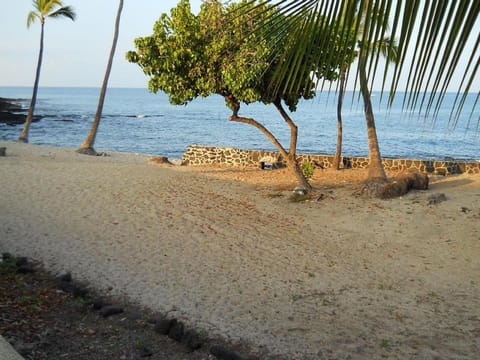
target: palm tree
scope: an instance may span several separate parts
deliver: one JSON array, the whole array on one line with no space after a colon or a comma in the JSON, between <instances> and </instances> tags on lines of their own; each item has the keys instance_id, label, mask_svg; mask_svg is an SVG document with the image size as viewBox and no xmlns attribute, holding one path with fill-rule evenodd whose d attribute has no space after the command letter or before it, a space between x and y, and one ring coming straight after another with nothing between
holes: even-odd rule
<instances>
[{"instance_id":1,"label":"palm tree","mask_svg":"<svg viewBox=\"0 0 480 360\"><path fill-rule=\"evenodd\" d=\"M41 25L40 46L32 97L29 109L24 126L18 139L19 142L28 142L28 133L33 117L36 101L38 89L41 68L44 48L44 27L46 18L58 18L65 17L75 21L76 15L72 7L63 5L61 1L57 0L33 0L33 5L36 10L29 13L27 19L27 28L38 19Z\"/></svg>"},{"instance_id":2,"label":"palm tree","mask_svg":"<svg viewBox=\"0 0 480 360\"><path fill-rule=\"evenodd\" d=\"M108 85L108 82L111 70L116 48L119 32L121 15L123 7L123 0L119 0L119 4L116 17L114 35L113 41L104 78L100 94L96 112L95 117L88 135L80 147L77 151L79 153L89 155L97 155L97 152L93 148L96 136L100 122L102 114L104 102Z\"/></svg>"},{"instance_id":3,"label":"palm tree","mask_svg":"<svg viewBox=\"0 0 480 360\"><path fill-rule=\"evenodd\" d=\"M343 34L354 29L354 37L358 38L362 34L362 43L375 43L384 38L387 30L389 19L393 19L390 35L392 41L398 38L398 60L391 72L386 66L382 71L378 62L378 52L365 47L362 55L366 71L363 75L371 80L373 74L383 78L382 91L387 89L386 79L390 77L389 94L389 103L393 102L396 91L402 85L402 90L410 94L406 106L427 112L438 109L449 86L456 86L460 100L453 105L463 106L465 97L474 83L480 68L480 39L476 30L480 17L480 1L458 0L448 0L428 2L420 0L266 0L266 2L278 5L280 14L286 14L292 18L288 31L291 35L289 44L279 44L278 49L286 60L278 65L273 87L281 93L284 88L295 89L302 85L302 69L306 67L299 59L300 53L311 53L329 47L328 37L313 42L307 31L314 24L320 24L326 21L330 23L341 17L346 19L336 25L337 34ZM452 84L453 75L463 57L468 65L460 69L464 76L460 84ZM364 14L365 21L361 24L355 21L358 14ZM406 71L409 80L403 85L400 81ZM272 34L269 43L276 44L277 34ZM348 57L348 52L340 51L336 56ZM473 39L473 49L465 46ZM407 51L408 47L415 48L413 54ZM357 80L363 74L358 69ZM272 15L267 21L276 21ZM322 52L317 57L321 58Z\"/></svg>"},{"instance_id":4,"label":"palm tree","mask_svg":"<svg viewBox=\"0 0 480 360\"><path fill-rule=\"evenodd\" d=\"M369 147L369 164L368 179L371 181L383 182L387 180L382 161L371 101L371 93L368 85L367 72L368 59L366 54L370 51L374 54L383 55L386 59L388 63L396 63L398 55L396 43L387 36L373 43L366 43L362 33L358 33L359 38L355 39L357 43L357 49L351 49L351 57L345 59L349 61L344 63L340 70L340 75L339 96L337 108L337 147L334 161L334 165L338 170L341 155L342 137L343 130L341 112L345 88L346 75L355 56L358 56L358 70L360 90L364 103L364 109L367 128L367 135ZM366 14L360 14L356 17L363 23L367 16Z\"/></svg>"},{"instance_id":5,"label":"palm tree","mask_svg":"<svg viewBox=\"0 0 480 360\"><path fill-rule=\"evenodd\" d=\"M367 135L369 147L369 156L368 179L371 181L383 182L387 180L382 161L373 112L372 107L370 90L368 85L367 72L367 58L364 52L360 48L359 55L358 68L360 89L364 103L364 107L367 129ZM385 38L373 44L366 45L375 51L380 52L387 58L387 62L395 62L397 58L396 46L391 42L389 38Z\"/></svg>"}]
</instances>

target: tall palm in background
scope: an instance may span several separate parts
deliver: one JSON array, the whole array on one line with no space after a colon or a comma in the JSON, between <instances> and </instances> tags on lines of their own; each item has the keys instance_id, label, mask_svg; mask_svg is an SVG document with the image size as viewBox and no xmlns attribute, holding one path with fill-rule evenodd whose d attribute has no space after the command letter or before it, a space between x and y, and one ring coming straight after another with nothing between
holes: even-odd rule
<instances>
[{"instance_id":1,"label":"tall palm in background","mask_svg":"<svg viewBox=\"0 0 480 360\"><path fill-rule=\"evenodd\" d=\"M96 112L95 117L88 135L77 151L79 153L89 155L97 155L97 153L94 149L94 144L96 136L99 126L103 110L104 103L110 74L115 53L119 32L121 15L123 8L123 0L119 0L119 4L116 17L113 41L110 53L104 78L100 93Z\"/></svg>"},{"instance_id":2,"label":"tall palm in background","mask_svg":"<svg viewBox=\"0 0 480 360\"><path fill-rule=\"evenodd\" d=\"M35 108L42 62L44 47L44 26L47 18L60 18L65 17L75 21L76 15L72 7L68 6L64 6L62 2L58 0L33 0L33 5L36 10L29 13L27 19L27 25L28 29L37 19L40 21L41 28L40 39L40 46L35 79L31 101L24 126L18 139L19 142L28 142L28 136L29 130L33 117Z\"/></svg>"},{"instance_id":3,"label":"tall palm in background","mask_svg":"<svg viewBox=\"0 0 480 360\"><path fill-rule=\"evenodd\" d=\"M347 59L351 53L347 50L350 39L344 35L351 31L353 37L360 40L359 44L375 44L385 38L388 30L390 34L390 48L394 43L394 39L398 39L396 63L389 69L389 60L384 63L379 61L381 53L373 47L359 46L359 64L356 75L362 94L367 94L369 86L361 88L366 82L371 87L375 77L382 79L382 91L389 90L389 104L393 102L397 89L401 88L409 94L404 103L406 107L419 110L427 115L437 113L448 89L454 86L458 92L451 112L458 115L473 84L475 83L480 65L480 34L474 30L480 21L480 1L460 0L425 1L419 0L265 0L278 6L281 14L286 14L292 18L289 29L285 29L284 33L271 34L270 44L278 44L277 51L281 53L285 61L277 66L272 88L281 93L286 87L292 91L302 86L305 65L301 60L301 53L317 54L318 64L330 61L321 57L325 54L341 57L340 63L348 63ZM339 36L345 38L345 50L335 52L319 50L329 48L329 35L313 41L307 30L314 26L324 26L325 22L332 23L341 17L342 21L332 27ZM459 70L463 76L458 85L451 82L462 58L466 66ZM472 48L465 48L468 43L473 43ZM358 17L362 17L362 22L355 21ZM277 21L272 16L268 21ZM479 105L480 101L476 101L475 106ZM388 23L392 24L390 32ZM287 41L284 34L288 32ZM476 99L480 99L480 92Z\"/></svg>"},{"instance_id":4,"label":"tall palm in background","mask_svg":"<svg viewBox=\"0 0 480 360\"><path fill-rule=\"evenodd\" d=\"M367 63L366 52L359 51L358 69L360 88L361 93L364 103L364 109L367 128L367 132L369 155L368 180L373 181L378 181L382 182L387 180L382 161L375 123L371 100L371 91L369 87L369 83L367 77ZM360 46L368 46L374 51L381 53L387 58L387 62L397 62L397 48L387 37L372 44L360 45Z\"/></svg>"}]
</instances>

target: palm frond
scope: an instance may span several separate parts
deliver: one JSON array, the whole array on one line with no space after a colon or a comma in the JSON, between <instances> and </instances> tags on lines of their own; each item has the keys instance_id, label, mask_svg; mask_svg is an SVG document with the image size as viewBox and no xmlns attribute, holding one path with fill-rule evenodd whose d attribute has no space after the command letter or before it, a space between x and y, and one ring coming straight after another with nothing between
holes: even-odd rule
<instances>
[{"instance_id":1,"label":"palm frond","mask_svg":"<svg viewBox=\"0 0 480 360\"><path fill-rule=\"evenodd\" d=\"M320 25L330 24L341 39L350 31L356 39L360 39L359 47L360 55L368 59L367 65L369 84L373 83L374 78L382 76L382 90L389 89L389 105L393 102L397 90L402 90L409 94L404 101L405 107L436 115L447 91L453 88L457 91L456 114L463 105L465 96L472 88L480 70L478 65L479 49L478 41L473 50L473 54L467 53L467 45L478 36L478 27L480 23L480 1L462 0L441 0L435 1L411 0L267 0L267 2L278 7L280 13L292 18L288 31L280 35L272 34L269 43L278 44L277 49L284 61L278 64L273 86L276 90L300 88L300 82L305 80L303 71L313 55L321 65L320 59L325 60L326 53L331 55L329 37L324 34L312 35L312 29ZM395 48L395 52L383 63L379 62L380 53L364 45L377 42L389 35L390 48ZM342 61L347 61L350 51L338 48L335 54ZM454 83L455 74L461 71L464 75L460 83ZM462 59L469 60L466 68L459 69ZM393 59L395 64L390 70L389 66ZM389 19L392 23L391 31L388 28Z\"/></svg>"},{"instance_id":2,"label":"palm frond","mask_svg":"<svg viewBox=\"0 0 480 360\"><path fill-rule=\"evenodd\" d=\"M56 18L65 17L70 19L74 22L76 18L76 14L74 10L71 6L64 6L60 8L49 14L48 17L52 18Z\"/></svg>"},{"instance_id":3,"label":"palm frond","mask_svg":"<svg viewBox=\"0 0 480 360\"><path fill-rule=\"evenodd\" d=\"M27 28L29 28L39 17L40 16L36 13L32 11L28 13L27 20Z\"/></svg>"}]
</instances>

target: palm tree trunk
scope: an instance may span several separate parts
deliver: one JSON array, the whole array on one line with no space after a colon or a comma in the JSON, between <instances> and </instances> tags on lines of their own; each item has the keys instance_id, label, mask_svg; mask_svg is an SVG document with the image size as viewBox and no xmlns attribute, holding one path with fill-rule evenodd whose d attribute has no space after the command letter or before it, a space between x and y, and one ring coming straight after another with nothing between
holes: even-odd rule
<instances>
[{"instance_id":1,"label":"palm tree trunk","mask_svg":"<svg viewBox=\"0 0 480 360\"><path fill-rule=\"evenodd\" d=\"M372 107L370 93L368 86L368 82L366 74L366 59L364 56L360 56L358 65L360 85L362 95L364 102L365 110L364 108L367 127L367 132L369 148L369 157L368 180L373 181L385 182L387 179L384 169L380 152Z\"/></svg>"},{"instance_id":2,"label":"palm tree trunk","mask_svg":"<svg viewBox=\"0 0 480 360\"><path fill-rule=\"evenodd\" d=\"M95 117L88 135L80 147L77 151L78 153L90 155L96 155L96 151L93 148L96 136L99 126L102 114L108 83L116 48L119 33L121 14L123 7L123 0L120 0L117 12L115 26L114 36L112 45L106 70L100 94L96 112Z\"/></svg>"},{"instance_id":3,"label":"palm tree trunk","mask_svg":"<svg viewBox=\"0 0 480 360\"><path fill-rule=\"evenodd\" d=\"M334 161L334 166L338 171L340 168L340 163L342 152L343 129L342 114L343 101L345 90L346 71L343 69L340 75L340 80L339 95L337 107L337 140L336 151Z\"/></svg>"},{"instance_id":4,"label":"palm tree trunk","mask_svg":"<svg viewBox=\"0 0 480 360\"><path fill-rule=\"evenodd\" d=\"M44 46L44 21L42 18L41 23L40 46L38 61L37 64L36 73L32 96L30 105L23 128L19 137L17 141L21 142L28 143L28 139L29 129L33 118L37 95L39 83L42 62Z\"/></svg>"},{"instance_id":5,"label":"palm tree trunk","mask_svg":"<svg viewBox=\"0 0 480 360\"><path fill-rule=\"evenodd\" d=\"M312 190L312 186L308 182L296 158L296 142L297 128L296 126L287 115L289 125L291 126L291 133L290 146L294 145L288 153L278 140L267 128L257 121L255 119L237 116L240 107L239 103L230 96L226 96L227 100L233 108L233 114L229 117L229 121L233 121L248 124L257 128L267 137L278 150L281 155L287 162L287 167L292 170L299 184L299 186L309 192ZM295 134L295 138L291 137Z\"/></svg>"}]
</instances>

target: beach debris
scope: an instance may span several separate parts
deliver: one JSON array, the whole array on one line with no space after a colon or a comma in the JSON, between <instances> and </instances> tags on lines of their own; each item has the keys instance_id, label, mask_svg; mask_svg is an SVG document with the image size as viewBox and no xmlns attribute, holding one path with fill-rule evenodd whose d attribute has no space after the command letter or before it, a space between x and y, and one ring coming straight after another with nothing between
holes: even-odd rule
<instances>
[{"instance_id":1,"label":"beach debris","mask_svg":"<svg viewBox=\"0 0 480 360\"><path fill-rule=\"evenodd\" d=\"M312 198L311 194L309 194L307 190L301 187L296 187L292 192L291 196L289 197L289 201L292 202L301 202L309 200L313 199Z\"/></svg>"},{"instance_id":2,"label":"beach debris","mask_svg":"<svg viewBox=\"0 0 480 360\"><path fill-rule=\"evenodd\" d=\"M333 191L328 191L324 193L323 192L317 195L316 200L316 201L320 201L326 199L326 198L335 199L335 197Z\"/></svg>"},{"instance_id":3,"label":"beach debris","mask_svg":"<svg viewBox=\"0 0 480 360\"><path fill-rule=\"evenodd\" d=\"M282 167L282 165L280 161L278 156L274 156L268 155L267 156L263 156L259 161L259 165L260 169L265 170L271 170L276 169Z\"/></svg>"},{"instance_id":4,"label":"beach debris","mask_svg":"<svg viewBox=\"0 0 480 360\"><path fill-rule=\"evenodd\" d=\"M430 195L427 199L428 201L428 205L436 205L442 202L447 200L447 198L444 193L437 193Z\"/></svg>"},{"instance_id":5,"label":"beach debris","mask_svg":"<svg viewBox=\"0 0 480 360\"><path fill-rule=\"evenodd\" d=\"M387 182L382 182L370 181L364 184L360 191L356 191L355 195L358 196L377 197L383 199L389 199L407 194L411 190L428 190L429 178L427 174L414 169L409 170L401 173Z\"/></svg>"},{"instance_id":6,"label":"beach debris","mask_svg":"<svg viewBox=\"0 0 480 360\"><path fill-rule=\"evenodd\" d=\"M6 156L6 147L0 147L0 157L2 157Z\"/></svg>"},{"instance_id":7,"label":"beach debris","mask_svg":"<svg viewBox=\"0 0 480 360\"><path fill-rule=\"evenodd\" d=\"M307 190L301 187L297 187L293 190L293 194L296 195L305 195L307 194Z\"/></svg>"},{"instance_id":8,"label":"beach debris","mask_svg":"<svg viewBox=\"0 0 480 360\"><path fill-rule=\"evenodd\" d=\"M472 210L466 207L462 207L460 208L461 212L466 213L468 213Z\"/></svg>"},{"instance_id":9,"label":"beach debris","mask_svg":"<svg viewBox=\"0 0 480 360\"><path fill-rule=\"evenodd\" d=\"M168 157L162 156L157 156L155 157L151 157L148 161L149 164L156 164L169 165L173 165L173 163L169 161Z\"/></svg>"},{"instance_id":10,"label":"beach debris","mask_svg":"<svg viewBox=\"0 0 480 360\"><path fill-rule=\"evenodd\" d=\"M403 172L398 175L384 185L378 188L378 196L383 199L387 199L401 196L407 193L411 190L427 190L429 183L429 179L427 174L414 170L408 170L410 171Z\"/></svg>"}]
</instances>

